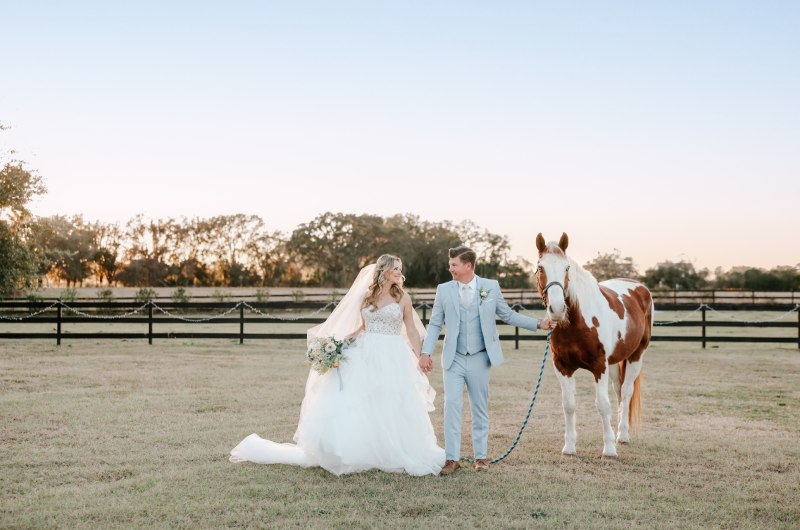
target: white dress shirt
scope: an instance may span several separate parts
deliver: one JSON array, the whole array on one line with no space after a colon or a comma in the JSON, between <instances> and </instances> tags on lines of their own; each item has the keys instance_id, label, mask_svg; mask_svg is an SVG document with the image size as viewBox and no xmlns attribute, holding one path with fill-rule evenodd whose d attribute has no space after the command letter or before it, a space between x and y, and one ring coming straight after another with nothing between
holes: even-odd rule
<instances>
[{"instance_id":1,"label":"white dress shirt","mask_svg":"<svg viewBox=\"0 0 800 530\"><path fill-rule=\"evenodd\" d=\"M477 288L477 278L473 276L472 280L466 284L459 282L460 293L462 305L465 308L469 308L474 300Z\"/></svg>"}]
</instances>

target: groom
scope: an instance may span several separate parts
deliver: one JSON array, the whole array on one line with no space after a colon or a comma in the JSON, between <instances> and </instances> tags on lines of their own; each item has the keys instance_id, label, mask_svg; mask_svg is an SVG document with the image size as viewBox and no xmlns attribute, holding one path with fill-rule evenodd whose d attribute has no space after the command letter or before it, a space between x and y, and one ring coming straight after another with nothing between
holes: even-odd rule
<instances>
[{"instance_id":1,"label":"groom","mask_svg":"<svg viewBox=\"0 0 800 530\"><path fill-rule=\"evenodd\" d=\"M548 319L541 321L515 313L504 300L497 281L481 278L474 274L476 252L464 246L449 249L449 269L454 281L440 284L437 288L433 309L419 362L420 367L425 374L434 367L431 357L443 325L447 326L442 355L444 374L444 421L446 462L440 473L448 476L460 468L463 391L466 384L472 415L472 434L476 471L488 471L487 453L489 428L488 413L488 388L490 367L502 364L503 358L495 322L495 315L508 324L530 330L553 329L554 323Z\"/></svg>"}]
</instances>

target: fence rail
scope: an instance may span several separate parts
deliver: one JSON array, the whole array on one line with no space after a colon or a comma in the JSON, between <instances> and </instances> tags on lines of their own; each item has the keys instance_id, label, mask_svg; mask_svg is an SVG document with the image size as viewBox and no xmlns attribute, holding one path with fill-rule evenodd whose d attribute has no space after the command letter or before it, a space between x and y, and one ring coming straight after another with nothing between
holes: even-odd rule
<instances>
[{"instance_id":1,"label":"fence rail","mask_svg":"<svg viewBox=\"0 0 800 530\"><path fill-rule=\"evenodd\" d=\"M316 324L324 321L326 314L336 304L313 302L293 303L279 302L253 303L242 301L233 304L221 302L191 303L164 303L149 301L138 305L124 302L68 302L56 301L51 303L7 301L0 303L0 340L46 339L55 341L88 339L145 340L151 345L154 340L175 339L238 339L240 344L247 340L306 339L306 333L292 332L258 332L251 331L256 325L269 327L279 324ZM674 303L657 305L657 313L665 311L685 311L689 314L684 318L673 321L656 321L657 331L653 337L653 341L700 342L704 349L708 343L728 343L733 342L797 344L800 350L800 305L721 303L714 306ZM718 329L745 328L797 330L790 335L771 336L733 335L710 335L709 330ZM749 321L737 318L727 321L708 320L708 314L720 311L730 311L736 314L745 311L779 313L778 317L755 321ZM164 330L166 324L175 325L194 325L198 324L235 326L236 331L186 331ZM500 334L500 340L514 341L516 349L521 341L544 340L544 334L522 334L519 328L511 328L498 321L506 329L513 329L513 333ZM74 325L99 324L110 326L125 325L139 330L88 332L74 329ZM661 334L663 328L700 328L700 334ZM429 304L424 303L416 305L424 324L428 325ZM38 324L52 326L48 331L18 331L19 326L33 326ZM794 314L797 321L781 321ZM520 305L513 305L515 310L526 309Z\"/></svg>"},{"instance_id":2,"label":"fence rail","mask_svg":"<svg viewBox=\"0 0 800 530\"><path fill-rule=\"evenodd\" d=\"M656 305L671 304L707 304L715 306L720 303L729 304L787 304L792 306L800 302L800 291L769 291L717 289L680 290L666 289L650 289ZM192 304L201 303L220 303L231 304L230 300L243 300L253 303L304 303L337 302L344 296L346 289L307 288L290 291L286 288L274 288L275 292L259 293L254 289L235 288L236 292L224 292L220 294L194 294L187 292ZM526 305L541 304L541 299L536 291L530 288L524 289L502 289L506 302ZM436 288L409 289L415 303L433 303ZM7 301L28 305L39 302L44 303L56 302L58 298L37 297L33 298L14 298ZM175 299L169 294L163 294L163 289L159 288L162 293L151 298L157 303L172 303ZM108 301L95 297L90 298L76 298L67 303L104 303ZM146 301L133 297L115 297L116 303L143 303Z\"/></svg>"}]
</instances>

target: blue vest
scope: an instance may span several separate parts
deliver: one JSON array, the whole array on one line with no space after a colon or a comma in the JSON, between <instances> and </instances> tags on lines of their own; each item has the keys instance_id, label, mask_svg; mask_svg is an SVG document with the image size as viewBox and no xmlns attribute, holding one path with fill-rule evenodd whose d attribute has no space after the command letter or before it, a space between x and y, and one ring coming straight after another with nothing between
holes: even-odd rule
<instances>
[{"instance_id":1,"label":"blue vest","mask_svg":"<svg viewBox=\"0 0 800 530\"><path fill-rule=\"evenodd\" d=\"M456 347L456 352L467 355L477 353L486 349L481 327L479 309L480 305L478 296L475 296L469 308L460 307L460 324Z\"/></svg>"}]
</instances>

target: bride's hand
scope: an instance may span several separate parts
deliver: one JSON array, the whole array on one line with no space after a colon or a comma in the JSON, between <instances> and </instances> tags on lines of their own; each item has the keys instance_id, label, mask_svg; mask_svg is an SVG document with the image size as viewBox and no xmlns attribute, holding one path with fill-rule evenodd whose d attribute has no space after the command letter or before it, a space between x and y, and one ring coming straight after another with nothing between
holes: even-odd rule
<instances>
[{"instance_id":1,"label":"bride's hand","mask_svg":"<svg viewBox=\"0 0 800 530\"><path fill-rule=\"evenodd\" d=\"M432 358L428 355L423 354L419 356L418 363L421 370L425 375L432 371L433 365Z\"/></svg>"}]
</instances>

